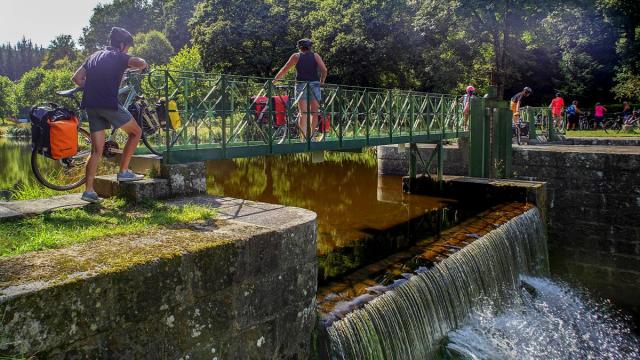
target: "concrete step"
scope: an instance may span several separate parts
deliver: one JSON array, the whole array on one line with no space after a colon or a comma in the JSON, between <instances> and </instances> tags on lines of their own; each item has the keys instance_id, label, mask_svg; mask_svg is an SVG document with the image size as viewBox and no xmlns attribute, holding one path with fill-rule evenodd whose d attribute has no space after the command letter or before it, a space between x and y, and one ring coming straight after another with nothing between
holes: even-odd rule
<instances>
[{"instance_id":1,"label":"concrete step","mask_svg":"<svg viewBox=\"0 0 640 360\"><path fill-rule=\"evenodd\" d=\"M94 189L101 197L106 197L121 196L133 201L139 201L145 198L161 199L169 197L170 191L168 179L155 178L149 177L139 181L127 182L117 182L117 175L112 175L99 176L95 178Z\"/></svg>"},{"instance_id":2,"label":"concrete step","mask_svg":"<svg viewBox=\"0 0 640 360\"><path fill-rule=\"evenodd\" d=\"M144 174L160 174L161 163L163 157L152 154L146 154L144 155L134 155L131 159L129 165L129 169L137 173ZM115 154L115 156L107 159L107 160L116 164L120 164L121 154Z\"/></svg>"}]
</instances>

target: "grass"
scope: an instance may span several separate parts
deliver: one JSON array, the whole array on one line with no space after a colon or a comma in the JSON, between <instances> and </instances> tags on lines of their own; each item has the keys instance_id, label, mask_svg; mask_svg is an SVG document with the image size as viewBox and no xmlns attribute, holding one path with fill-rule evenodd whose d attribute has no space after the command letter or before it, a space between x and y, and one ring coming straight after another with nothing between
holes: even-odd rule
<instances>
[{"instance_id":1,"label":"grass","mask_svg":"<svg viewBox=\"0 0 640 360\"><path fill-rule=\"evenodd\" d=\"M100 205L89 205L83 208L61 210L28 218L16 220L9 222L0 222L0 257L12 256L28 252L62 247L84 242L103 237L116 237L120 235L134 233L141 233L167 227L199 221L208 221L215 217L215 212L212 208L195 205L171 206L158 202L147 202L136 204L129 203L122 199L107 199Z\"/></svg>"},{"instance_id":2,"label":"grass","mask_svg":"<svg viewBox=\"0 0 640 360\"><path fill-rule=\"evenodd\" d=\"M47 188L43 186L38 183L32 182L23 182L18 185L15 189L11 190L10 200L29 200L46 198L68 194L81 191L83 187L68 191L58 191Z\"/></svg>"},{"instance_id":3,"label":"grass","mask_svg":"<svg viewBox=\"0 0 640 360\"><path fill-rule=\"evenodd\" d=\"M567 131L567 137L640 137L640 132L624 131L617 132L613 131L609 131L608 133L603 130L578 130L576 131Z\"/></svg>"}]
</instances>

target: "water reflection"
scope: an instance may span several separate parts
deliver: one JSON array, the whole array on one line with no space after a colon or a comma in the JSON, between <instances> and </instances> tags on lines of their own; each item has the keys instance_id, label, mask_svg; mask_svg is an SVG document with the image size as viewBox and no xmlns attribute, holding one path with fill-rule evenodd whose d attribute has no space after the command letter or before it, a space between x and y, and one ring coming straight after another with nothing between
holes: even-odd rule
<instances>
[{"instance_id":1,"label":"water reflection","mask_svg":"<svg viewBox=\"0 0 640 360\"><path fill-rule=\"evenodd\" d=\"M318 216L318 232L319 278L321 282L348 272L414 244L416 237L439 231L439 222L442 218L437 209L453 206L451 200L404 194L401 188L401 177L381 177L377 175L375 153L368 152L362 154L344 153L332 153L327 155L325 163L312 164L309 156L301 155L209 162L208 167L208 191L213 194L230 196L271 203L276 203L305 208L315 211Z\"/></svg>"},{"instance_id":2,"label":"water reflection","mask_svg":"<svg viewBox=\"0 0 640 360\"><path fill-rule=\"evenodd\" d=\"M31 147L29 141L8 139L0 137L0 199L9 195L8 191L16 189L20 184L34 182L36 181L32 174L30 165Z\"/></svg>"}]
</instances>

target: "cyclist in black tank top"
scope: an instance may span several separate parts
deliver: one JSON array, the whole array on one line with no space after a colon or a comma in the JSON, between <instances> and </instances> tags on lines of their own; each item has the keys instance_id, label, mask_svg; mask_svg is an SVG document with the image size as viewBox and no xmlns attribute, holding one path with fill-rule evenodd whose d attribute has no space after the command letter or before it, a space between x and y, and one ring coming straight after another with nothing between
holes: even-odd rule
<instances>
[{"instance_id":1,"label":"cyclist in black tank top","mask_svg":"<svg viewBox=\"0 0 640 360\"><path fill-rule=\"evenodd\" d=\"M294 65L296 69L296 101L298 102L299 112L298 126L300 127L301 134L305 139L307 135L307 128L314 130L318 123L318 116L319 102L321 99L321 85L324 84L327 74L327 69L320 55L311 50L312 42L308 39L300 39L297 44L299 52L292 55L287 62L274 78L274 81L279 81Z\"/></svg>"}]
</instances>

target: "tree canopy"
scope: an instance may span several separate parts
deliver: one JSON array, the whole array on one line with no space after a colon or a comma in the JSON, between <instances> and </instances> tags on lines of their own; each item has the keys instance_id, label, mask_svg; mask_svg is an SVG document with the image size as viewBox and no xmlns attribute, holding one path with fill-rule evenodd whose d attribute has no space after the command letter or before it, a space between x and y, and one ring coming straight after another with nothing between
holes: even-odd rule
<instances>
[{"instance_id":1,"label":"tree canopy","mask_svg":"<svg viewBox=\"0 0 640 360\"><path fill-rule=\"evenodd\" d=\"M199 60L193 68L246 75L272 77L295 50L296 39L310 37L328 66L330 82L364 86L391 87L438 92L460 92L470 83L484 93L490 84L496 85L500 95L507 97L527 86L534 88L534 103L545 103L558 91L571 99L606 102L621 100L640 101L640 2L633 0L420 0L310 0L306 1L242 0L113 0L97 5L79 43L84 52L81 57L70 35L58 35L47 48L39 47L24 39L15 45L0 45L0 74L16 81L27 71L39 66L44 68L26 76L27 81L42 71L75 67L89 53L106 44L111 27L120 25L136 35L136 45L131 52L156 65L175 67L176 57L181 59L180 68L189 68L185 62L198 52ZM186 50L170 60L171 56L182 49Z\"/></svg>"}]
</instances>

